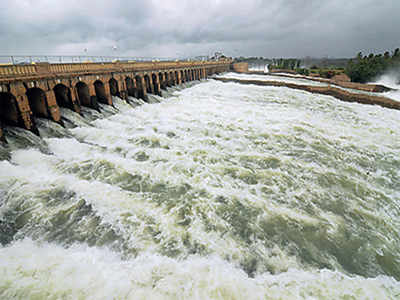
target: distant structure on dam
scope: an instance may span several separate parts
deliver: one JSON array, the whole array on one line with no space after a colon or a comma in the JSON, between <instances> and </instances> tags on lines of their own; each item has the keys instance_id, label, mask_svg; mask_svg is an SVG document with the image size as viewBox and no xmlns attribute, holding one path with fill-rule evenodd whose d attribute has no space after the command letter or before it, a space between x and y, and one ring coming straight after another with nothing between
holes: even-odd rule
<instances>
[{"instance_id":1,"label":"distant structure on dam","mask_svg":"<svg viewBox=\"0 0 400 300\"><path fill-rule=\"evenodd\" d=\"M212 61L178 61L156 62L121 62L97 63L59 63L55 64L45 63L18 65L0 65L0 123L20 127L38 133L34 120L34 116L47 118L62 124L60 111L59 107L66 107L80 114L81 106L99 109L98 102L112 105L112 96L118 96L125 100L129 96L140 98L146 101L148 93L161 95L161 90L171 86L194 80L204 79L213 74L229 71L232 61L228 59L220 59ZM3 132L0 125L0 138Z\"/></svg>"}]
</instances>

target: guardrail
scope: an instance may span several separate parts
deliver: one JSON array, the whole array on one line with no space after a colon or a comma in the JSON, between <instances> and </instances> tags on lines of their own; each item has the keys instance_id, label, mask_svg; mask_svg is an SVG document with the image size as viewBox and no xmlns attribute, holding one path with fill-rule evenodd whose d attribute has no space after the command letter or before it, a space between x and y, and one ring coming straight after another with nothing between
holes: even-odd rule
<instances>
[{"instance_id":1,"label":"guardrail","mask_svg":"<svg viewBox=\"0 0 400 300\"><path fill-rule=\"evenodd\" d=\"M23 75L21 76L28 75L33 75L37 73L35 65L7 65L1 66L0 64L0 78L3 77L9 77L17 75Z\"/></svg>"},{"instance_id":2,"label":"guardrail","mask_svg":"<svg viewBox=\"0 0 400 300\"><path fill-rule=\"evenodd\" d=\"M105 71L143 71L155 69L182 68L195 66L220 65L226 64L230 62L230 60L217 60L213 61L162 61L158 62L154 61L150 62L127 62L121 61L97 63L93 62L81 63L57 63L53 64L49 63L38 63L15 65L8 65L6 64L0 65L0 79L6 80L12 78L12 79L23 78L33 76L54 74L83 73L93 73Z\"/></svg>"},{"instance_id":3,"label":"guardrail","mask_svg":"<svg viewBox=\"0 0 400 300\"><path fill-rule=\"evenodd\" d=\"M30 55L0 56L0 64L16 65L20 65L36 63L43 63L45 62L54 64L55 63L83 63L87 62L102 63L120 61L129 62L134 61L141 62L164 61L174 61L178 60L180 61L203 60L207 60L210 58L207 56L200 56L188 58L172 58L150 57L137 57L115 56L64 56L44 55L40 55L36 56Z\"/></svg>"}]
</instances>

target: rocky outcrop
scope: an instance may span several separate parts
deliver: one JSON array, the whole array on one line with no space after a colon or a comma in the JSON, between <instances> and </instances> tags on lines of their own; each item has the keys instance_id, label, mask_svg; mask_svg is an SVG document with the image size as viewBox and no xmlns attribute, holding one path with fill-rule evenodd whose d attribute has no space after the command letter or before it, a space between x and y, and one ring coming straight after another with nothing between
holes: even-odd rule
<instances>
[{"instance_id":1,"label":"rocky outcrop","mask_svg":"<svg viewBox=\"0 0 400 300\"><path fill-rule=\"evenodd\" d=\"M385 92L393 90L393 89L387 87L382 85L374 84L363 84L346 81L338 80L341 78L335 78L336 76L331 79L321 78L322 77L306 76L286 74L279 74L268 72L270 73L256 72L252 72L249 74L264 75L270 75L275 76L292 78L299 79L304 79L312 81L330 84L342 87L370 92Z\"/></svg>"},{"instance_id":2,"label":"rocky outcrop","mask_svg":"<svg viewBox=\"0 0 400 300\"><path fill-rule=\"evenodd\" d=\"M400 110L400 102L385 97L379 96L370 95L359 93L352 93L335 87L329 86L326 87L316 86L303 85L278 81L270 81L250 80L227 78L213 78L217 80L224 82L234 82L242 84L252 84L262 86L267 86L286 87L299 90L320 94L332 96L340 100L348 102L356 102L364 104L377 105L388 108Z\"/></svg>"},{"instance_id":3,"label":"rocky outcrop","mask_svg":"<svg viewBox=\"0 0 400 300\"><path fill-rule=\"evenodd\" d=\"M331 79L332 81L337 82L350 82L351 80L346 74L342 73L343 74L334 75Z\"/></svg>"}]
</instances>

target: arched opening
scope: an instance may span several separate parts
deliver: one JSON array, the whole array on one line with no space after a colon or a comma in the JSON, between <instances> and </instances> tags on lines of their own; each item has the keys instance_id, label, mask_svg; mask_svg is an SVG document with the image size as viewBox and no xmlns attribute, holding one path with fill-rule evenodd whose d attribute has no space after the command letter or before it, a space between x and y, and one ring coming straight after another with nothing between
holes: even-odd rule
<instances>
[{"instance_id":1,"label":"arched opening","mask_svg":"<svg viewBox=\"0 0 400 300\"><path fill-rule=\"evenodd\" d=\"M185 70L185 77L186 81L190 81L189 74L188 75L188 70Z\"/></svg>"},{"instance_id":2,"label":"arched opening","mask_svg":"<svg viewBox=\"0 0 400 300\"><path fill-rule=\"evenodd\" d=\"M31 88L27 90L26 94L28 98L30 107L32 111L35 116L48 118L50 117L50 113L47 106L47 100L45 92L42 89L34 87L36 88Z\"/></svg>"},{"instance_id":3,"label":"arched opening","mask_svg":"<svg viewBox=\"0 0 400 300\"><path fill-rule=\"evenodd\" d=\"M175 85L174 73L171 71L169 74L169 79L171 86Z\"/></svg>"},{"instance_id":4,"label":"arched opening","mask_svg":"<svg viewBox=\"0 0 400 300\"><path fill-rule=\"evenodd\" d=\"M94 96L90 96L89 88L88 88L87 84L81 81L75 85L77 92L79 101L81 105L99 110L99 108L96 97Z\"/></svg>"},{"instance_id":5,"label":"arched opening","mask_svg":"<svg viewBox=\"0 0 400 300\"><path fill-rule=\"evenodd\" d=\"M19 108L18 103L16 97L12 93L6 92L0 92L0 126L2 122L7 125L13 126L17 126L31 131L37 135L39 135L39 132L36 126L35 121L31 116L30 112L26 112L23 117ZM5 141L5 137L3 140Z\"/></svg>"},{"instance_id":6,"label":"arched opening","mask_svg":"<svg viewBox=\"0 0 400 300\"><path fill-rule=\"evenodd\" d=\"M186 82L184 74L184 71L182 70L181 69L180 74L182 83Z\"/></svg>"},{"instance_id":7,"label":"arched opening","mask_svg":"<svg viewBox=\"0 0 400 300\"><path fill-rule=\"evenodd\" d=\"M63 107L71 109L71 110L76 111L77 107L75 106L78 106L78 111L76 112L79 112L79 107L78 103L74 103L72 99L71 90L66 86L62 84L57 84L53 89L54 91L57 103L60 107Z\"/></svg>"},{"instance_id":8,"label":"arched opening","mask_svg":"<svg viewBox=\"0 0 400 300\"><path fill-rule=\"evenodd\" d=\"M160 95L159 85L156 83L158 83L158 79L156 74L153 73L151 76L152 76L152 80L154 89L154 93L157 95Z\"/></svg>"},{"instance_id":9,"label":"arched opening","mask_svg":"<svg viewBox=\"0 0 400 300\"><path fill-rule=\"evenodd\" d=\"M98 102L105 104L109 104L107 96L105 89L105 87L102 81L98 80L97 79L94 83L95 91Z\"/></svg>"},{"instance_id":10,"label":"arched opening","mask_svg":"<svg viewBox=\"0 0 400 300\"><path fill-rule=\"evenodd\" d=\"M20 118L20 116L18 106L16 98L11 93L5 92L0 92L0 121L4 122L4 123L9 125L16 126L21 125Z\"/></svg>"},{"instance_id":11,"label":"arched opening","mask_svg":"<svg viewBox=\"0 0 400 300\"><path fill-rule=\"evenodd\" d=\"M135 77L137 93L137 97L142 99L145 100L147 100L144 98L146 98L144 93L144 89L142 88L144 88L142 84L142 77L138 75Z\"/></svg>"},{"instance_id":12,"label":"arched opening","mask_svg":"<svg viewBox=\"0 0 400 300\"><path fill-rule=\"evenodd\" d=\"M166 72L164 74L164 79L165 79L164 83L166 87L172 86L170 84L169 78L169 74L170 73Z\"/></svg>"},{"instance_id":13,"label":"arched opening","mask_svg":"<svg viewBox=\"0 0 400 300\"><path fill-rule=\"evenodd\" d=\"M152 89L150 79L150 78L147 74L145 75L144 76L144 77L146 88L147 93L152 93Z\"/></svg>"},{"instance_id":14,"label":"arched opening","mask_svg":"<svg viewBox=\"0 0 400 300\"><path fill-rule=\"evenodd\" d=\"M160 88L162 89L166 89L166 85L164 80L163 79L163 73L160 72L158 75L158 77L160 84Z\"/></svg>"},{"instance_id":15,"label":"arched opening","mask_svg":"<svg viewBox=\"0 0 400 300\"><path fill-rule=\"evenodd\" d=\"M177 84L181 83L179 81L179 78L178 71L176 71L174 72L175 78L175 83Z\"/></svg>"},{"instance_id":16,"label":"arched opening","mask_svg":"<svg viewBox=\"0 0 400 300\"><path fill-rule=\"evenodd\" d=\"M113 96L118 96L118 97L120 96L118 84L117 80L113 78L112 77L109 81L110 94Z\"/></svg>"},{"instance_id":17,"label":"arched opening","mask_svg":"<svg viewBox=\"0 0 400 300\"><path fill-rule=\"evenodd\" d=\"M192 80L195 80L194 74L194 70L192 68L191 72L191 76Z\"/></svg>"},{"instance_id":18,"label":"arched opening","mask_svg":"<svg viewBox=\"0 0 400 300\"><path fill-rule=\"evenodd\" d=\"M126 77L125 80L127 91L129 96L134 97L138 96L135 94L136 90L134 86L134 82L132 78L128 77Z\"/></svg>"}]
</instances>

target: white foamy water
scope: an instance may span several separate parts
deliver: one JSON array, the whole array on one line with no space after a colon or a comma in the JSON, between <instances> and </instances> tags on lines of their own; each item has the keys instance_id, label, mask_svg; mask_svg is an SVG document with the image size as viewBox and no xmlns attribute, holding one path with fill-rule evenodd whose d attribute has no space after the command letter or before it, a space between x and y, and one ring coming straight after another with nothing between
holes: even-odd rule
<instances>
[{"instance_id":1,"label":"white foamy water","mask_svg":"<svg viewBox=\"0 0 400 300\"><path fill-rule=\"evenodd\" d=\"M66 118L79 126L68 129L68 134L58 137L63 132L52 125L59 135L44 137L47 151L31 147L12 150L9 160L0 161L0 274L0 298L9 299L266 299L397 299L400 294L400 241L398 231L400 224L400 112L390 109L337 101L333 98L283 88L248 86L211 80L183 90L169 90L174 96L166 99L154 98L155 104L144 104L135 108L115 98L115 108L104 108L102 116L88 111L94 119L88 122L68 112ZM42 120L41 127L49 126Z\"/></svg>"},{"instance_id":2,"label":"white foamy water","mask_svg":"<svg viewBox=\"0 0 400 300\"><path fill-rule=\"evenodd\" d=\"M313 80L311 76L308 80L307 77L308 76L287 74L281 73L283 74L277 73L281 76L267 75L245 74L231 72L222 75L218 75L215 77L221 77L237 79L257 80L262 81L275 81L280 82L291 83L299 85L303 85L316 86L326 87L330 86L353 93L363 94L377 96L384 96L395 100L399 100L399 91L392 91L385 93L371 92L360 90L342 87L338 85L321 82ZM382 84L388 87L394 88L391 84L386 85L384 81L380 82L374 83L372 84ZM303 77L301 78L294 78L296 77Z\"/></svg>"},{"instance_id":3,"label":"white foamy water","mask_svg":"<svg viewBox=\"0 0 400 300\"><path fill-rule=\"evenodd\" d=\"M299 78L298 79L291 77L269 75L243 74L230 72L230 73L216 76L218 77L222 77L238 79L258 80L265 81L275 81L289 83L308 85L317 86L328 86L328 84L320 82Z\"/></svg>"},{"instance_id":4,"label":"white foamy water","mask_svg":"<svg viewBox=\"0 0 400 300\"><path fill-rule=\"evenodd\" d=\"M90 248L83 246L74 246L68 249L48 244L38 245L30 240L25 240L15 245L0 250L0 255L7 258L7 265L4 267L4 261L0 262L3 278L0 285L2 299L29 298L44 299L48 298L79 299L276 299L346 299L350 298L363 299L387 299L389 294L398 295L400 290L395 280L383 277L367 279L358 276L349 277L339 273L325 270L308 272L292 269L287 272L277 275L264 274L250 279L243 271L216 257L201 257L193 256L181 261L158 255L142 255L130 260L123 260L114 253L106 249Z\"/></svg>"},{"instance_id":5,"label":"white foamy water","mask_svg":"<svg viewBox=\"0 0 400 300\"><path fill-rule=\"evenodd\" d=\"M269 64L252 64L254 65L249 65L249 70L252 71L261 71L265 73L269 72Z\"/></svg>"},{"instance_id":6,"label":"white foamy water","mask_svg":"<svg viewBox=\"0 0 400 300\"><path fill-rule=\"evenodd\" d=\"M373 83L377 84L381 84L395 90L391 91L384 93L384 96L391 98L397 101L400 101L400 86L399 82L393 74L387 74L382 76L375 82Z\"/></svg>"}]
</instances>

